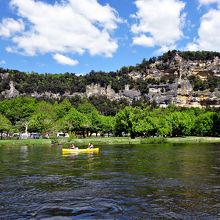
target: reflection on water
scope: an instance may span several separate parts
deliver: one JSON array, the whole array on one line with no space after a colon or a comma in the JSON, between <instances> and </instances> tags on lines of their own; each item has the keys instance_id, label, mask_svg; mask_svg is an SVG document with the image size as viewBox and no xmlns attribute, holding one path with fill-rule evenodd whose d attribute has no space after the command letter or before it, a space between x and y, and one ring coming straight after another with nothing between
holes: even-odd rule
<instances>
[{"instance_id":1,"label":"reflection on water","mask_svg":"<svg viewBox=\"0 0 220 220\"><path fill-rule=\"evenodd\" d=\"M93 218L97 219L108 218L119 218L123 219L140 218L152 218L156 217L180 219L193 218L205 218L216 219L220 218L220 145L182 145L178 146L160 145L138 145L136 146L102 146L100 154L71 154L64 157L59 147L42 146L0 147L0 219L24 219L57 217L57 219Z\"/></svg>"}]
</instances>

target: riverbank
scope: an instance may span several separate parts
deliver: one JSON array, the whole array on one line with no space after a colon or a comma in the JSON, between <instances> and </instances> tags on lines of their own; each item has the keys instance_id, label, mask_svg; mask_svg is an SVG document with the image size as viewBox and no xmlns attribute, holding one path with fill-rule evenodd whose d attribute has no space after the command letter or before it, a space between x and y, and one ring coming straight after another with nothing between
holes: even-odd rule
<instances>
[{"instance_id":1,"label":"riverbank","mask_svg":"<svg viewBox=\"0 0 220 220\"><path fill-rule=\"evenodd\" d=\"M73 143L80 146L87 146L90 142L94 145L112 145L110 144L122 145L127 144L125 145L134 144L163 144L167 143L176 144L199 143L220 143L220 138L216 137L186 137L164 138L138 138L132 139L128 137L107 137L103 138L97 137L91 137L93 138L72 139L73 140L65 139L58 139L54 140L48 139L33 139L11 140L0 140L0 145L36 145L53 144L53 143L61 145L67 146Z\"/></svg>"},{"instance_id":2,"label":"riverbank","mask_svg":"<svg viewBox=\"0 0 220 220\"><path fill-rule=\"evenodd\" d=\"M128 137L109 137L104 138L93 138L79 139L75 139L71 141L77 145L87 145L90 143L92 143L94 145L107 145L116 144L120 145L125 144L127 145L132 144L159 144L167 142L165 138L138 138L132 139Z\"/></svg>"},{"instance_id":3,"label":"riverbank","mask_svg":"<svg viewBox=\"0 0 220 220\"><path fill-rule=\"evenodd\" d=\"M14 145L16 146L19 145L17 146L22 145L42 145L51 144L51 140L49 139L21 139L17 140L0 140L0 145Z\"/></svg>"},{"instance_id":4,"label":"riverbank","mask_svg":"<svg viewBox=\"0 0 220 220\"><path fill-rule=\"evenodd\" d=\"M162 144L169 143L173 144L200 143L220 143L220 138L216 137L185 137L165 138L159 138L161 137L153 138L138 138L132 139L128 137L112 137L110 138L93 138L79 139L75 139L71 141L71 143L75 143L77 145L89 145L87 144L92 143L95 145L101 145L120 144Z\"/></svg>"},{"instance_id":5,"label":"riverbank","mask_svg":"<svg viewBox=\"0 0 220 220\"><path fill-rule=\"evenodd\" d=\"M166 138L167 143L179 144L182 143L180 144L193 143L220 143L220 137L195 137L191 136L193 137L178 137L170 138Z\"/></svg>"}]
</instances>

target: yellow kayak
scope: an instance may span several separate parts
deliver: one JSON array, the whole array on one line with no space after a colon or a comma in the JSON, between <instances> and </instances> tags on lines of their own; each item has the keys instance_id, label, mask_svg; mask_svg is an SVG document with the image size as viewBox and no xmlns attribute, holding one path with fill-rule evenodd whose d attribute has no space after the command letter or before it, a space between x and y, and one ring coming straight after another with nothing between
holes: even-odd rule
<instances>
[{"instance_id":1,"label":"yellow kayak","mask_svg":"<svg viewBox=\"0 0 220 220\"><path fill-rule=\"evenodd\" d=\"M99 148L87 149L70 149L62 148L62 153L87 153L94 152L98 153L99 152Z\"/></svg>"}]
</instances>

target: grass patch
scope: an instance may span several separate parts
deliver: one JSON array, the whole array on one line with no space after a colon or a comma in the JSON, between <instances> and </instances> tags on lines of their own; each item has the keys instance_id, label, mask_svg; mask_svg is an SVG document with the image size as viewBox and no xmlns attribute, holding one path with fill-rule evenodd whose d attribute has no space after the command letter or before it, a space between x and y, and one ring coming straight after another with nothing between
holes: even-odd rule
<instances>
[{"instance_id":1,"label":"grass patch","mask_svg":"<svg viewBox=\"0 0 220 220\"><path fill-rule=\"evenodd\" d=\"M220 138L218 137L176 137L174 138L166 138L167 143L178 143L176 144L181 143L220 143Z\"/></svg>"},{"instance_id":2,"label":"grass patch","mask_svg":"<svg viewBox=\"0 0 220 220\"><path fill-rule=\"evenodd\" d=\"M140 140L140 143L143 144L162 144L167 143L167 139L162 137L158 137L156 138L145 138Z\"/></svg>"},{"instance_id":3,"label":"grass patch","mask_svg":"<svg viewBox=\"0 0 220 220\"><path fill-rule=\"evenodd\" d=\"M18 140L0 140L0 145L40 145L51 144L51 140L49 139L20 139Z\"/></svg>"},{"instance_id":4,"label":"grass patch","mask_svg":"<svg viewBox=\"0 0 220 220\"><path fill-rule=\"evenodd\" d=\"M70 142L77 144L78 145L86 145L86 146L90 143L92 143L94 145L103 145L120 144L136 144L140 143L140 140L136 139L132 139L127 137L109 137L111 138L105 137L107 138L91 138L79 139L75 139Z\"/></svg>"},{"instance_id":5,"label":"grass patch","mask_svg":"<svg viewBox=\"0 0 220 220\"><path fill-rule=\"evenodd\" d=\"M107 137L103 138L97 137L99 138L94 137L93 138L77 139L72 140L71 143L73 143L77 145L82 145L86 146L90 143L92 143L94 145L109 145L114 144L119 145L126 144L124 145L135 144L159 144L166 143L166 138L138 138L132 139L128 137ZM61 143L66 145L69 142L63 142L63 140L62 139Z\"/></svg>"},{"instance_id":6,"label":"grass patch","mask_svg":"<svg viewBox=\"0 0 220 220\"><path fill-rule=\"evenodd\" d=\"M56 144L67 146L73 143L80 146L88 146L89 142L96 146L97 145L120 145L139 144L160 144L169 143L173 144L202 143L220 143L220 138L214 137L186 137L164 138L160 137L156 138L138 138L132 139L128 137L93 137L89 138L75 139L70 140L67 138L62 138L56 139ZM0 140L0 145L36 145L53 144L53 139L24 139L20 140Z\"/></svg>"},{"instance_id":7,"label":"grass patch","mask_svg":"<svg viewBox=\"0 0 220 220\"><path fill-rule=\"evenodd\" d=\"M185 137L165 138L161 137L151 138L138 138L132 139L128 137L115 137L103 138L97 137L99 138L93 137L95 138L76 139L72 140L71 143L75 143L77 145L82 145L87 146L89 143L93 143L93 145L104 145L119 144L117 145L123 144L127 144L125 145L132 144L160 144L171 143L175 144L188 143L220 143L220 138L212 137ZM67 141L62 143L66 143L67 145Z\"/></svg>"}]
</instances>

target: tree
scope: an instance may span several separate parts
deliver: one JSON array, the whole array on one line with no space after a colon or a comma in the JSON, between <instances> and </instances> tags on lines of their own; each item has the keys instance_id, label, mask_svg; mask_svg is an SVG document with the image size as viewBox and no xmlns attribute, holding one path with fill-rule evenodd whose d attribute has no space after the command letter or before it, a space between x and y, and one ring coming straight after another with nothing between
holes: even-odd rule
<instances>
[{"instance_id":1,"label":"tree","mask_svg":"<svg viewBox=\"0 0 220 220\"><path fill-rule=\"evenodd\" d=\"M153 129L154 129L152 121L152 117L150 117L149 115L144 118L139 119L134 125L134 128L135 132L145 136L155 135L153 133Z\"/></svg>"},{"instance_id":2,"label":"tree","mask_svg":"<svg viewBox=\"0 0 220 220\"><path fill-rule=\"evenodd\" d=\"M167 118L166 116L162 116L158 118L157 127L156 126L157 131L157 135L165 137L163 136L167 136L171 134L172 130L172 126L170 122Z\"/></svg>"},{"instance_id":3,"label":"tree","mask_svg":"<svg viewBox=\"0 0 220 220\"><path fill-rule=\"evenodd\" d=\"M35 112L36 113L33 113L29 120L28 125L28 130L31 132L39 132L41 133L54 131L54 127L57 116L55 110L52 105L44 101L43 101L39 103Z\"/></svg>"},{"instance_id":4,"label":"tree","mask_svg":"<svg viewBox=\"0 0 220 220\"><path fill-rule=\"evenodd\" d=\"M115 117L111 116L100 116L101 122L101 131L104 133L108 133L108 137L109 135L109 134L114 132L115 124Z\"/></svg>"},{"instance_id":5,"label":"tree","mask_svg":"<svg viewBox=\"0 0 220 220\"><path fill-rule=\"evenodd\" d=\"M139 109L139 112L134 115L136 115L135 124L135 131L140 134L146 136L166 136L170 134L172 130L171 124L170 124L164 111L164 110L157 108L159 109L154 109L150 111L149 109L145 109L141 111Z\"/></svg>"},{"instance_id":6,"label":"tree","mask_svg":"<svg viewBox=\"0 0 220 220\"><path fill-rule=\"evenodd\" d=\"M72 107L72 106L69 100L65 98L62 102L58 104L57 101L54 105L54 108L57 115L57 119L59 119L65 116L69 111Z\"/></svg>"},{"instance_id":7,"label":"tree","mask_svg":"<svg viewBox=\"0 0 220 220\"><path fill-rule=\"evenodd\" d=\"M21 119L21 120L16 122L15 127L18 132L23 132L21 133L25 132L26 133L28 129L28 120L26 119Z\"/></svg>"},{"instance_id":8,"label":"tree","mask_svg":"<svg viewBox=\"0 0 220 220\"><path fill-rule=\"evenodd\" d=\"M84 137L85 136L84 131L90 126L90 122L88 118L83 114L79 112L74 108L72 108L68 113L68 114L63 117L63 118L59 120L60 129L64 130L65 131L75 132L79 131L83 132Z\"/></svg>"},{"instance_id":9,"label":"tree","mask_svg":"<svg viewBox=\"0 0 220 220\"><path fill-rule=\"evenodd\" d=\"M172 112L168 117L168 119L172 127L172 136L187 136L191 134L191 132L194 127L195 120L194 119L194 115L192 115L186 112Z\"/></svg>"},{"instance_id":10,"label":"tree","mask_svg":"<svg viewBox=\"0 0 220 220\"><path fill-rule=\"evenodd\" d=\"M97 110L94 106L95 105L93 105L86 100L87 101L85 101L81 104L79 104L79 106L77 108L78 111L84 114L88 114L94 111L98 111Z\"/></svg>"},{"instance_id":11,"label":"tree","mask_svg":"<svg viewBox=\"0 0 220 220\"><path fill-rule=\"evenodd\" d=\"M86 115L90 122L90 126L89 128L90 134L95 133L96 133L96 137L97 135L97 133L101 131L102 127L102 121L101 114L96 110L94 110L88 114L86 114Z\"/></svg>"},{"instance_id":12,"label":"tree","mask_svg":"<svg viewBox=\"0 0 220 220\"><path fill-rule=\"evenodd\" d=\"M1 101L0 106L0 112L3 114L14 124L22 119L26 119L30 117L32 113L36 110L36 105L37 107L36 101L34 98L22 97L15 97L17 98L9 99Z\"/></svg>"},{"instance_id":13,"label":"tree","mask_svg":"<svg viewBox=\"0 0 220 220\"><path fill-rule=\"evenodd\" d=\"M212 136L213 134L213 129L214 123L213 119L214 117L214 113L212 112L207 112L205 113L204 113L200 115L196 118L195 127L195 134L201 136Z\"/></svg>"},{"instance_id":14,"label":"tree","mask_svg":"<svg viewBox=\"0 0 220 220\"><path fill-rule=\"evenodd\" d=\"M2 135L4 132L8 133L12 127L11 123L5 116L0 113L0 128L1 138L2 140Z\"/></svg>"},{"instance_id":15,"label":"tree","mask_svg":"<svg viewBox=\"0 0 220 220\"><path fill-rule=\"evenodd\" d=\"M131 107L126 107L118 113L116 115L115 122L116 120L115 127L116 135L122 135L122 132L129 133L130 133L131 138L135 138L135 128L133 118L134 120L134 109Z\"/></svg>"}]
</instances>

